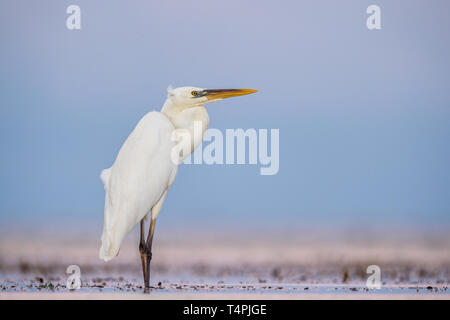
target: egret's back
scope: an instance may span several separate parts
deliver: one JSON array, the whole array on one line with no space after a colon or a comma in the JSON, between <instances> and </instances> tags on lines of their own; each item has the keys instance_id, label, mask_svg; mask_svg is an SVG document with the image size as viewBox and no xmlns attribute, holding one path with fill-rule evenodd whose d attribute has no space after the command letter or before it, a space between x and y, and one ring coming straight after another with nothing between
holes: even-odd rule
<instances>
[{"instance_id":1,"label":"egret's back","mask_svg":"<svg viewBox=\"0 0 450 320\"><path fill-rule=\"evenodd\" d=\"M100 250L100 257L106 261L110 260L116 256L124 237L151 209L158 201L166 189L172 184L176 174L177 166L171 159L171 153L175 143L170 139L175 127L164 114L159 112L150 112L144 116L122 146L113 165L108 169L103 170L101 176L105 189L104 226L102 238L102 246Z\"/></svg>"}]
</instances>

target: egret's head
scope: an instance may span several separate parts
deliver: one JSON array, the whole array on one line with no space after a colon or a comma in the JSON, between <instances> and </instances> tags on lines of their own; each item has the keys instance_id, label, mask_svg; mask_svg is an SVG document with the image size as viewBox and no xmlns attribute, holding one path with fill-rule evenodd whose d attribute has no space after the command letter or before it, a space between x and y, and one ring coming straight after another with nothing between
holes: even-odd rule
<instances>
[{"instance_id":1,"label":"egret's head","mask_svg":"<svg viewBox=\"0 0 450 320\"><path fill-rule=\"evenodd\" d=\"M240 96L249 94L257 92L259 90L249 89L209 89L194 87L185 87L173 88L169 87L167 91L168 91L168 98L172 100L175 105L182 106L188 108L197 106L231 97Z\"/></svg>"}]
</instances>

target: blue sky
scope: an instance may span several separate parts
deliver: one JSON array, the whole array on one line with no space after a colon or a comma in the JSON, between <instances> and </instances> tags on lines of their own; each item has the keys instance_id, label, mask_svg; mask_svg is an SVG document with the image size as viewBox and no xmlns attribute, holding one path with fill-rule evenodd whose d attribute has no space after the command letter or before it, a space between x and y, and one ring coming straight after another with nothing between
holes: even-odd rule
<instances>
[{"instance_id":1,"label":"blue sky","mask_svg":"<svg viewBox=\"0 0 450 320\"><path fill-rule=\"evenodd\" d=\"M252 225L279 226L396 224L401 225L450 225L450 57L448 1L324 1L127 1L21 1L3 0L0 5L0 140L2 151L0 162L0 220L2 224L20 221L58 222L79 221L102 224L104 193L99 177L100 170L111 165L121 145L138 121L146 112L160 108L165 99L167 85L189 85L213 88L257 88L259 94L218 102L208 106L212 128L280 128L280 172L274 176L261 176L256 166L220 166L194 165L181 167L160 216L175 224L207 224L219 227L222 222L231 221L239 228ZM81 6L82 30L70 31L65 27L66 9L71 3ZM381 6L382 30L370 31L365 27L366 9L371 3Z\"/></svg>"}]
</instances>

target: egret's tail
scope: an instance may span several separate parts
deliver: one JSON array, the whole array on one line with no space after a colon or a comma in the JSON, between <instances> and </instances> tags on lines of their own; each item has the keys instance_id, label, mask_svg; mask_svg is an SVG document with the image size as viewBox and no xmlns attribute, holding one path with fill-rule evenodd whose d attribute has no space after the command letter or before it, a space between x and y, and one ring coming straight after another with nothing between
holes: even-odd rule
<instances>
[{"instance_id":1,"label":"egret's tail","mask_svg":"<svg viewBox=\"0 0 450 320\"><path fill-rule=\"evenodd\" d=\"M120 248L120 241L113 241L115 240L112 234L106 230L103 231L102 240L101 238L102 243L99 254L99 258L104 260L105 261L109 261L113 259L114 257L118 255Z\"/></svg>"},{"instance_id":2,"label":"egret's tail","mask_svg":"<svg viewBox=\"0 0 450 320\"><path fill-rule=\"evenodd\" d=\"M112 260L118 253L120 248L120 244L122 239L116 237L117 232L114 232L114 230L108 222L111 218L110 217L110 203L108 195L108 185L111 172L111 168L102 170L100 177L104 185L105 190L106 194L105 199L105 209L103 234L101 239L102 243L99 254L99 258L105 261Z\"/></svg>"}]
</instances>

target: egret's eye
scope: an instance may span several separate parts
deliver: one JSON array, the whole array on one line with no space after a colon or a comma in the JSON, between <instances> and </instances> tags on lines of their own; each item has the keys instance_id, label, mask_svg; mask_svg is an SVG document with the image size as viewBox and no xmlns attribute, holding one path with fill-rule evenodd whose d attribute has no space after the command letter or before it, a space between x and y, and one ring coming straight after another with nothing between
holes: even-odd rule
<instances>
[{"instance_id":1,"label":"egret's eye","mask_svg":"<svg viewBox=\"0 0 450 320\"><path fill-rule=\"evenodd\" d=\"M192 96L197 96L198 94L198 92L197 91L193 91L191 92Z\"/></svg>"}]
</instances>

